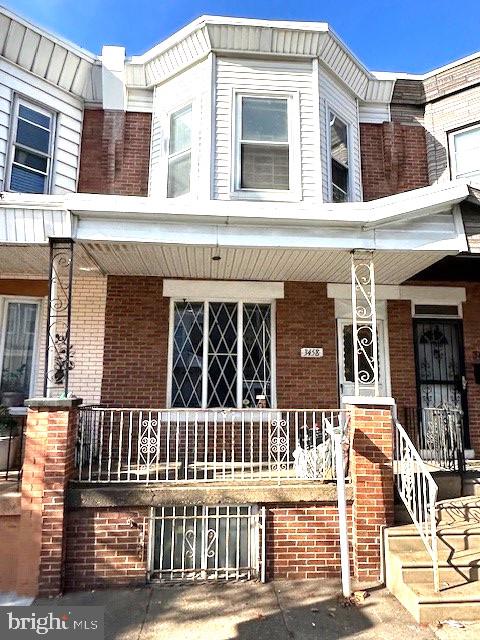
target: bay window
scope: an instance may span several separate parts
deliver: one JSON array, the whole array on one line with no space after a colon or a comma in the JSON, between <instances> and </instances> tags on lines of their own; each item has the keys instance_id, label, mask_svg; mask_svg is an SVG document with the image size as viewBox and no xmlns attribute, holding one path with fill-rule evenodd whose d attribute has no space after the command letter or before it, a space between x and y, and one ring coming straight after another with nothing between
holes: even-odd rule
<instances>
[{"instance_id":1,"label":"bay window","mask_svg":"<svg viewBox=\"0 0 480 640\"><path fill-rule=\"evenodd\" d=\"M191 160L191 134L192 106L189 105L171 114L170 119L170 131L169 142L168 165L167 198L174 198L190 192Z\"/></svg>"},{"instance_id":2,"label":"bay window","mask_svg":"<svg viewBox=\"0 0 480 640\"><path fill-rule=\"evenodd\" d=\"M239 95L237 105L237 164L236 189L260 191L267 190L285 191L291 189L290 178L291 160L291 143L289 129L289 99L285 97L259 97Z\"/></svg>"},{"instance_id":3,"label":"bay window","mask_svg":"<svg viewBox=\"0 0 480 640\"><path fill-rule=\"evenodd\" d=\"M186 408L231 408L256 407L262 395L267 406L272 405L272 304L243 302L191 301L172 301L171 386L171 406Z\"/></svg>"},{"instance_id":4,"label":"bay window","mask_svg":"<svg viewBox=\"0 0 480 640\"><path fill-rule=\"evenodd\" d=\"M26 397L30 394L31 389L38 316L38 302L6 298L0 299L0 307L3 301L3 312L0 321L0 389L1 395L8 393Z\"/></svg>"},{"instance_id":5,"label":"bay window","mask_svg":"<svg viewBox=\"0 0 480 640\"><path fill-rule=\"evenodd\" d=\"M27 102L22 99L17 99L15 106L15 112L11 150L11 158L9 180L9 190L24 193L48 193L52 163L54 116L51 112Z\"/></svg>"},{"instance_id":6,"label":"bay window","mask_svg":"<svg viewBox=\"0 0 480 640\"><path fill-rule=\"evenodd\" d=\"M330 111L329 116L330 157L331 183L331 199L333 203L346 202L349 200L350 190L349 185L350 181L349 168L349 144L348 125L335 114Z\"/></svg>"},{"instance_id":7,"label":"bay window","mask_svg":"<svg viewBox=\"0 0 480 640\"><path fill-rule=\"evenodd\" d=\"M451 134L450 139L450 151L452 170L452 179L468 179L480 176L480 125L477 125Z\"/></svg>"}]
</instances>

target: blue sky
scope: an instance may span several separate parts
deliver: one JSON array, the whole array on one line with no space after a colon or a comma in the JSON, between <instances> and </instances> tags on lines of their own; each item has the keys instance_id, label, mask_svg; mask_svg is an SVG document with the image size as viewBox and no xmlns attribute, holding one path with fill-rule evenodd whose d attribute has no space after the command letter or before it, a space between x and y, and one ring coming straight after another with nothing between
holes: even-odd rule
<instances>
[{"instance_id":1,"label":"blue sky","mask_svg":"<svg viewBox=\"0 0 480 640\"><path fill-rule=\"evenodd\" d=\"M0 0L6 6L28 19L98 54L103 44L125 45L129 54L140 54L201 14L228 15L269 19L285 19L329 22L335 31L370 69L419 73L424 72L480 50L480 0L358 0L287 0L283 2L271 0L12 0Z\"/></svg>"}]
</instances>

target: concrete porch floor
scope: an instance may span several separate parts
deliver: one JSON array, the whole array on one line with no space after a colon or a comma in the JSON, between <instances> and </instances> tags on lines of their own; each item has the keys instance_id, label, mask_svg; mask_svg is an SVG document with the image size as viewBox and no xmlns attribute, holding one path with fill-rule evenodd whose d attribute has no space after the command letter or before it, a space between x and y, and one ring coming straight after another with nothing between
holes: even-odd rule
<instances>
[{"instance_id":1,"label":"concrete porch floor","mask_svg":"<svg viewBox=\"0 0 480 640\"><path fill-rule=\"evenodd\" d=\"M351 638L358 640L396 640L407 637L411 640L431 640L436 637L431 630L418 626L393 596L381 587L371 591L371 595L360 606L343 608L338 601L340 587L338 581L318 580L302 581L278 581L266 584L251 583L203 584L180 586L153 585L143 588L127 590L109 590L68 594L54 601L60 605L81 605L92 604L105 606L106 640L241 640L339 640ZM37 604L51 604L52 600L36 600Z\"/></svg>"}]
</instances>

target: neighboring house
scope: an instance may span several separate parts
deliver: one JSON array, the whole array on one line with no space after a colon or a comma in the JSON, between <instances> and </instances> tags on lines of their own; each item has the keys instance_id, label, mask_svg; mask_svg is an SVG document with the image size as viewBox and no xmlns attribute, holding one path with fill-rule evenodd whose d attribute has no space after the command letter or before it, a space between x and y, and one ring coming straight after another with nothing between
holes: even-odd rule
<instances>
[{"instance_id":1,"label":"neighboring house","mask_svg":"<svg viewBox=\"0 0 480 640\"><path fill-rule=\"evenodd\" d=\"M480 172L479 54L422 76L374 73L364 67L325 23L278 22L212 17L200 18L141 56L126 57L122 47L104 47L101 58L64 42L2 9L0 16L0 318L0 388L14 415L24 415L23 398L73 394L95 408L80 408L74 472L66 463L64 478L69 508L59 527L67 548L58 563L41 556L38 592L58 592L57 567L63 566L64 586L70 589L136 583L148 578L330 577L340 574L336 502L329 483L334 473L328 425L349 423L340 406L376 406L370 416L385 433L385 455L392 462L389 397L422 456L444 467L449 455L457 472L462 457L480 451L480 288L475 256L480 230L475 182ZM358 479L347 488L356 575L371 579L379 576L381 526L393 523L393 485L386 491L360 469L382 474L380 462L352 442L352 474ZM27 443L22 494L34 485L27 426ZM352 414L351 428L368 433L369 413L363 424ZM443 415L459 440L444 431ZM352 299L352 273L357 274L356 299ZM45 518L38 534L45 540Z\"/></svg>"}]
</instances>

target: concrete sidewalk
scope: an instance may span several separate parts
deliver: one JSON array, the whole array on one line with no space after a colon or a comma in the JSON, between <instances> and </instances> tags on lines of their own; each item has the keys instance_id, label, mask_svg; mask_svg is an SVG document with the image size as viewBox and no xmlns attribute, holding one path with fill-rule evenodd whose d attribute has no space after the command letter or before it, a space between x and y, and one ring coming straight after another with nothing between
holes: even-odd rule
<instances>
[{"instance_id":1,"label":"concrete sidewalk","mask_svg":"<svg viewBox=\"0 0 480 640\"><path fill-rule=\"evenodd\" d=\"M432 640L436 636L428 629L419 627L395 599L384 589L373 590L361 606L344 608L338 602L339 586L337 582L309 580L305 581L279 581L266 584L251 583L205 584L182 586L151 586L139 589L69 593L55 601L60 604L82 605L83 604L105 605L106 639L111 640L339 640L351 638L358 640ZM36 600L39 605L53 601Z\"/></svg>"}]
</instances>

